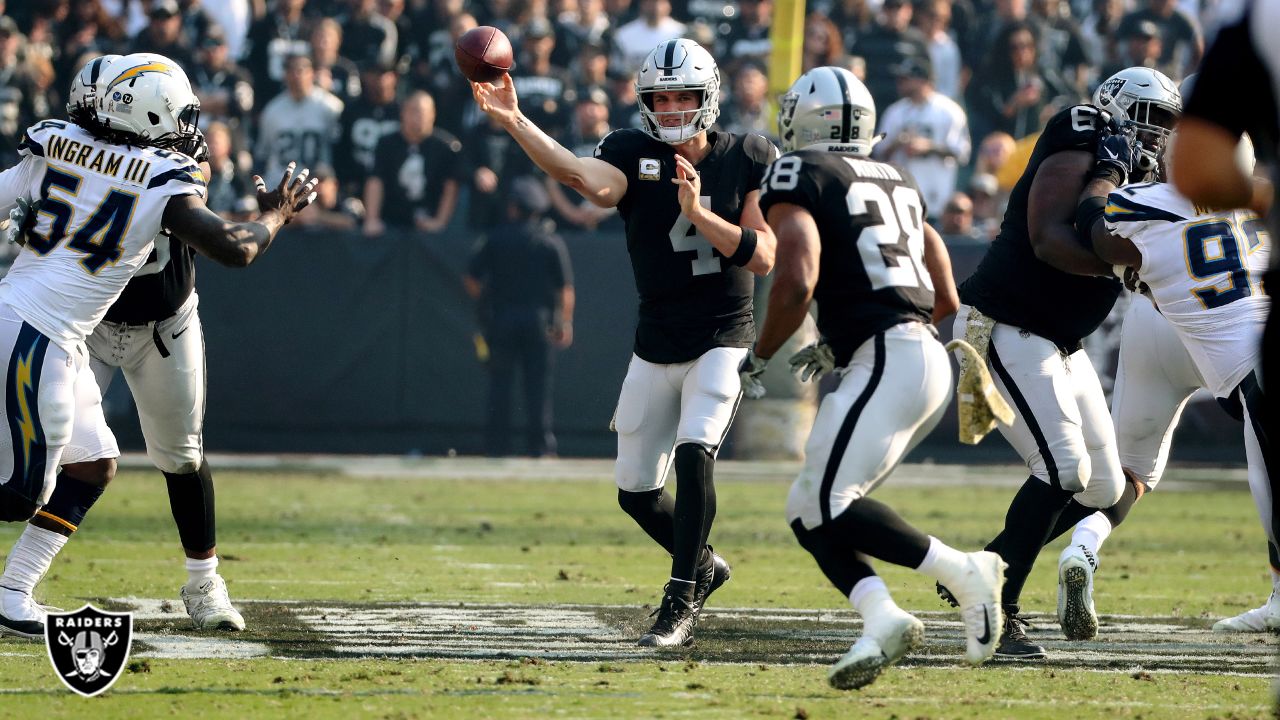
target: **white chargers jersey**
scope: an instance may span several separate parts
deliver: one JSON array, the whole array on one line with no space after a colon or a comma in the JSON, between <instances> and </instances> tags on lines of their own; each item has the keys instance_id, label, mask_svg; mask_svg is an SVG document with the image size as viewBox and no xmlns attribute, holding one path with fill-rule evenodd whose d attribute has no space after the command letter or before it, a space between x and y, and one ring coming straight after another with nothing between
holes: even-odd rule
<instances>
[{"instance_id":1,"label":"white chargers jersey","mask_svg":"<svg viewBox=\"0 0 1280 720\"><path fill-rule=\"evenodd\" d=\"M7 215L20 197L40 203L35 225L26 245L0 284L0 302L9 305L22 319L70 353L94 330L129 281L151 254L170 197L194 194L204 199L206 181L196 162L183 154L154 148L118 145L98 140L79 126L65 121L47 120L29 128L20 145L20 163L0 174L0 218Z\"/></svg>"},{"instance_id":2,"label":"white chargers jersey","mask_svg":"<svg viewBox=\"0 0 1280 720\"><path fill-rule=\"evenodd\" d=\"M1210 390L1217 397L1229 397L1239 383L1258 365L1260 336L1269 310L1269 300L1260 287L1269 260L1270 240L1263 221L1249 210L1211 211L1194 205L1166 182L1129 185L1110 194L1106 208L1106 228L1113 234L1131 240L1143 258L1137 270L1159 311L1173 324Z\"/></svg>"}]
</instances>

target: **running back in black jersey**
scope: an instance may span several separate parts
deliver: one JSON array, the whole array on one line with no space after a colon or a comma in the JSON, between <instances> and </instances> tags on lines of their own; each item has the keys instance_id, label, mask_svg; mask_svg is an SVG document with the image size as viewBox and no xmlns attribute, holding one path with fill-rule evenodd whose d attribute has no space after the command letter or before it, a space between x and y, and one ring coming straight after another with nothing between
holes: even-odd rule
<instances>
[{"instance_id":1,"label":"running back in black jersey","mask_svg":"<svg viewBox=\"0 0 1280 720\"><path fill-rule=\"evenodd\" d=\"M1109 314L1121 289L1119 281L1111 278L1076 275L1058 269L1038 259L1030 243L1028 225L1028 201L1032 183L1041 164L1051 155L1068 150L1095 151L1103 123L1098 109L1088 105L1078 105L1063 110L1052 117L1037 142L1026 169L1012 191L1000 231L975 273L959 287L960 300L1000 322L1023 329L1050 340L1066 352L1073 352L1081 347L1081 341L1095 330Z\"/></svg>"},{"instance_id":2,"label":"running back in black jersey","mask_svg":"<svg viewBox=\"0 0 1280 720\"><path fill-rule=\"evenodd\" d=\"M674 149L635 128L611 132L599 144L594 155L624 172L629 185L617 208L625 223L627 243L640 300L635 352L641 359L662 365L692 361L714 347L750 347L756 335L752 312L754 278L750 271L730 264L680 212L677 184L672 183L676 170ZM709 153L695 166L701 177L702 203L727 222L739 224L745 196L758 188L766 167L778 155L775 147L761 136L708 131Z\"/></svg>"},{"instance_id":3,"label":"running back in black jersey","mask_svg":"<svg viewBox=\"0 0 1280 720\"><path fill-rule=\"evenodd\" d=\"M156 237L153 249L146 262L130 280L120 296L107 312L103 321L130 324L142 324L162 320L175 315L194 291L195 252L189 245L167 235Z\"/></svg>"},{"instance_id":4,"label":"running back in black jersey","mask_svg":"<svg viewBox=\"0 0 1280 720\"><path fill-rule=\"evenodd\" d=\"M893 165L820 149L802 149L784 155L770 167L762 186L761 209L766 213L773 206L783 202L806 208L815 219L821 239L819 274L813 297L818 305L817 326L834 351L837 366L845 366L859 345L880 332L905 321L931 322L935 291L923 260L926 207L912 176Z\"/></svg>"}]
</instances>

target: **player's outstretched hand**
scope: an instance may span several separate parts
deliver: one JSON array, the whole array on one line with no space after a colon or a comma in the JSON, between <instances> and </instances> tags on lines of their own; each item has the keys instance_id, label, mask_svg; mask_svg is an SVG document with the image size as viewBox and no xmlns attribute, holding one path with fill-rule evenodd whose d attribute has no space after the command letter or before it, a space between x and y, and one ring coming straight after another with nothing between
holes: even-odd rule
<instances>
[{"instance_id":1,"label":"player's outstretched hand","mask_svg":"<svg viewBox=\"0 0 1280 720\"><path fill-rule=\"evenodd\" d=\"M501 124L506 125L513 123L519 115L518 101L514 85L509 74L504 74L502 78L502 85L496 85L492 83L471 83L474 98L481 110Z\"/></svg>"},{"instance_id":2,"label":"player's outstretched hand","mask_svg":"<svg viewBox=\"0 0 1280 720\"><path fill-rule=\"evenodd\" d=\"M1141 156L1141 144L1138 139L1136 129L1132 123L1111 117L1100 131L1095 156L1095 166L1090 177L1111 180L1117 187L1127 183L1130 176L1138 166Z\"/></svg>"},{"instance_id":3,"label":"player's outstretched hand","mask_svg":"<svg viewBox=\"0 0 1280 720\"><path fill-rule=\"evenodd\" d=\"M278 211L287 223L301 211L317 198L316 188L319 178L309 178L309 169L304 169L294 177L296 162L290 162L277 188L268 192L265 181L258 175L253 176L260 212Z\"/></svg>"},{"instance_id":4,"label":"player's outstretched hand","mask_svg":"<svg viewBox=\"0 0 1280 720\"><path fill-rule=\"evenodd\" d=\"M830 345L825 340L821 340L805 347L790 358L789 365L793 373L798 373L802 382L811 380L816 381L826 374L835 370L835 357Z\"/></svg>"}]
</instances>

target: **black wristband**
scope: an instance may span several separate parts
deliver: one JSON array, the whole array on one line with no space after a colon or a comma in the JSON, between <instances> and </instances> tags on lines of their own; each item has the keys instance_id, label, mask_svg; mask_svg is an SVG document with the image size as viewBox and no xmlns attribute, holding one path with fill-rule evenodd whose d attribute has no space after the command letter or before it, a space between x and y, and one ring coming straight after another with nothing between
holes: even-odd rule
<instances>
[{"instance_id":1,"label":"black wristband","mask_svg":"<svg viewBox=\"0 0 1280 720\"><path fill-rule=\"evenodd\" d=\"M1092 230L1095 223L1100 219L1104 217L1107 201L1106 197L1094 196L1085 199L1078 204L1075 217L1075 223L1077 238L1082 245L1090 250L1093 250Z\"/></svg>"},{"instance_id":2,"label":"black wristband","mask_svg":"<svg viewBox=\"0 0 1280 720\"><path fill-rule=\"evenodd\" d=\"M733 254L728 259L731 265L742 267L749 263L754 255L757 243L757 234L755 230L747 227L742 227L739 244Z\"/></svg>"},{"instance_id":3,"label":"black wristband","mask_svg":"<svg viewBox=\"0 0 1280 720\"><path fill-rule=\"evenodd\" d=\"M1126 184L1126 173L1119 167L1109 163L1096 163L1087 176L1090 180L1095 179L1107 180L1117 187L1120 187Z\"/></svg>"}]
</instances>

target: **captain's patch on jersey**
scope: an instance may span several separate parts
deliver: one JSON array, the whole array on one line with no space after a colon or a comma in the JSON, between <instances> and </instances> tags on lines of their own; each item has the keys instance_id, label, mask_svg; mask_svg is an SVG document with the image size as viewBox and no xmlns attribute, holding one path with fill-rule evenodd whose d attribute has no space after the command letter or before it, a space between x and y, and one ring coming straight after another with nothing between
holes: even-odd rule
<instances>
[{"instance_id":1,"label":"captain's patch on jersey","mask_svg":"<svg viewBox=\"0 0 1280 720\"><path fill-rule=\"evenodd\" d=\"M639 162L639 179L656 181L660 180L661 166L659 160L648 158L641 158Z\"/></svg>"}]
</instances>

